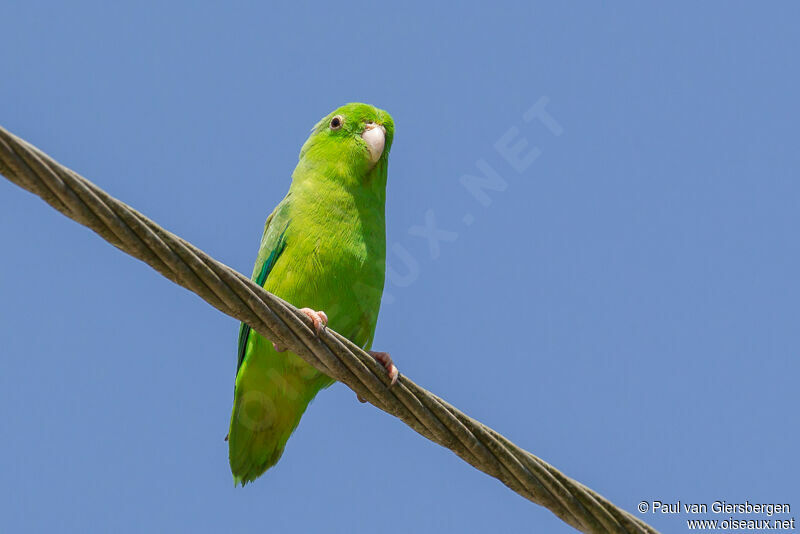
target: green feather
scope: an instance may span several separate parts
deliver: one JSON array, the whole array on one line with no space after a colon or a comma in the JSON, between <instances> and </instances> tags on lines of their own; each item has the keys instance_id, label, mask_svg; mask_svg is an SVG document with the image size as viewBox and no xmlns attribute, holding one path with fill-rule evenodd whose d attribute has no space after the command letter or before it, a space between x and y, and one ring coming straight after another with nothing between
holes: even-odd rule
<instances>
[{"instance_id":1,"label":"green feather","mask_svg":"<svg viewBox=\"0 0 800 534\"><path fill-rule=\"evenodd\" d=\"M252 279L267 290L297 306L325 311L329 318L329 326L365 349L371 347L383 290L385 267L385 193L389 152L394 132L393 120L388 113L365 104L348 104L334 111L315 126L302 148L288 194L267 219ZM236 383L229 438L229 459L235 482L243 485L254 480L277 462L307 406L320 390L334 382L291 352L277 353L271 342L243 324L240 329ZM385 143L382 152L371 151L362 134L375 124L385 129Z\"/></svg>"},{"instance_id":2,"label":"green feather","mask_svg":"<svg viewBox=\"0 0 800 534\"><path fill-rule=\"evenodd\" d=\"M255 266L259 274L253 279L258 285L263 287L267 277L278 258L284 250L286 242L285 239L285 228L266 260L261 263L261 269L258 268L258 262ZM240 369L246 355L246 350L247 342L251 327L242 321L240 327L238 347L237 374ZM271 215L267 220L265 227L265 234L270 225Z\"/></svg>"}]
</instances>

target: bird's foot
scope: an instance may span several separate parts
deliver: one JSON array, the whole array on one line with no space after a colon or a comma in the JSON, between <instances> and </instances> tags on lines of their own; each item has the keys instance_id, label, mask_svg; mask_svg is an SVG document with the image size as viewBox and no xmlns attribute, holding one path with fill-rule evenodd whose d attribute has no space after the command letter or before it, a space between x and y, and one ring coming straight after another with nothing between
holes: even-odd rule
<instances>
[{"instance_id":1,"label":"bird's foot","mask_svg":"<svg viewBox=\"0 0 800 534\"><path fill-rule=\"evenodd\" d=\"M385 367L389 376L391 382L389 387L393 386L398 381L399 375L399 370L394 364L392 359L388 353L376 351L367 351L369 354ZM360 402L364 403L367 401L357 394L357 397Z\"/></svg>"},{"instance_id":2,"label":"bird's foot","mask_svg":"<svg viewBox=\"0 0 800 534\"><path fill-rule=\"evenodd\" d=\"M391 382L390 387L397 383L399 376L399 370L394 364L388 352L368 351L369 354L385 367L389 376Z\"/></svg>"},{"instance_id":3,"label":"bird's foot","mask_svg":"<svg viewBox=\"0 0 800 534\"><path fill-rule=\"evenodd\" d=\"M303 308L298 310L309 317L312 321L316 334L319 335L326 326L328 322L328 318L324 311L315 311L309 308ZM272 342L275 352L286 352L286 347L275 342Z\"/></svg>"},{"instance_id":4,"label":"bird's foot","mask_svg":"<svg viewBox=\"0 0 800 534\"><path fill-rule=\"evenodd\" d=\"M328 324L328 318L324 311L315 311L309 308L303 308L298 311L303 313L307 316L312 320L315 331L318 336Z\"/></svg>"}]
</instances>

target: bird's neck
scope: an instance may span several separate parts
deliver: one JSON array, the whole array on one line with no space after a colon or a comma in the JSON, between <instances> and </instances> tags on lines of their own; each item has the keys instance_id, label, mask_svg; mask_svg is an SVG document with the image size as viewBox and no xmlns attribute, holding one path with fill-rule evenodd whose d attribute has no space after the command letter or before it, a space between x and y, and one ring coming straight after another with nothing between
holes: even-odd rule
<instances>
[{"instance_id":1,"label":"bird's neck","mask_svg":"<svg viewBox=\"0 0 800 534\"><path fill-rule=\"evenodd\" d=\"M384 156L370 169L361 167L344 160L316 160L309 158L304 158L298 164L293 175L292 188L297 187L320 189L328 189L339 188L352 195L369 200L370 204L384 205L387 179L387 160Z\"/></svg>"}]
</instances>

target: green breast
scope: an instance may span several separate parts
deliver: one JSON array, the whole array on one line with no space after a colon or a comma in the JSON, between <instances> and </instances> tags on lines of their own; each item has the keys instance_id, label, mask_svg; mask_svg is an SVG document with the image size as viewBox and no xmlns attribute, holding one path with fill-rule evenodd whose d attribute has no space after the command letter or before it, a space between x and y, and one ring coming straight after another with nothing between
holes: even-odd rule
<instances>
[{"instance_id":1,"label":"green breast","mask_svg":"<svg viewBox=\"0 0 800 534\"><path fill-rule=\"evenodd\" d=\"M360 196L340 187L318 186L311 191L303 191L294 196L287 214L289 219L286 234L286 248L266 281L265 288L297 306L325 311L329 318L329 326L363 347L370 346L377 319L384 282L385 266L385 233L383 201L365 194Z\"/></svg>"}]
</instances>

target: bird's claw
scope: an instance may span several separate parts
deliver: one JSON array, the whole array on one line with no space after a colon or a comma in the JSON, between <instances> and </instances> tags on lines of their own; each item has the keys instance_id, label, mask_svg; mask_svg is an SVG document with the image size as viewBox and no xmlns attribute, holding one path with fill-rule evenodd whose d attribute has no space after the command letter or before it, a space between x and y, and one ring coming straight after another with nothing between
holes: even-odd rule
<instances>
[{"instance_id":1,"label":"bird's claw","mask_svg":"<svg viewBox=\"0 0 800 534\"><path fill-rule=\"evenodd\" d=\"M375 359L384 366L390 379L390 387L397 383L399 376L399 370L394 364L389 354L385 352L371 351L366 351ZM367 403L366 399L357 394L358 401L362 403Z\"/></svg>"},{"instance_id":2,"label":"bird's claw","mask_svg":"<svg viewBox=\"0 0 800 534\"><path fill-rule=\"evenodd\" d=\"M303 308L298 310L311 319L316 335L319 336L328 323L328 317L324 311L315 311L310 308ZM276 352L285 352L287 348L275 342L272 342L274 348Z\"/></svg>"},{"instance_id":3,"label":"bird's claw","mask_svg":"<svg viewBox=\"0 0 800 534\"><path fill-rule=\"evenodd\" d=\"M388 352L369 351L367 352L386 368L391 382L390 387L397 383L399 376L399 370L394 364Z\"/></svg>"},{"instance_id":4,"label":"bird's claw","mask_svg":"<svg viewBox=\"0 0 800 534\"><path fill-rule=\"evenodd\" d=\"M315 331L317 335L320 335L328 323L328 318L324 311L315 311L309 308L303 308L298 311L303 313L307 316L312 320Z\"/></svg>"}]
</instances>

